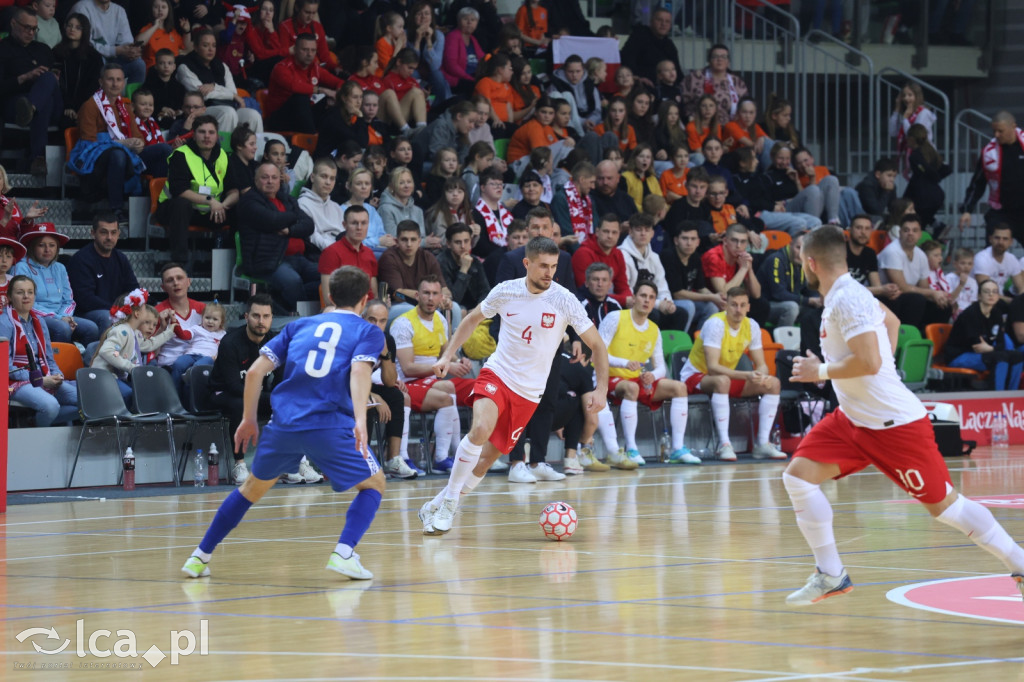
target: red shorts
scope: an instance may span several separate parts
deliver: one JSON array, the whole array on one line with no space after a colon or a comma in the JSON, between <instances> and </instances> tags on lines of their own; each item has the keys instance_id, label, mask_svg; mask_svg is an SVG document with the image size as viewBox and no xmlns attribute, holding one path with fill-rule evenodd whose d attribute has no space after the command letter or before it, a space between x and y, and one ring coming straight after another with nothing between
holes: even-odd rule
<instances>
[{"instance_id":1,"label":"red shorts","mask_svg":"<svg viewBox=\"0 0 1024 682\"><path fill-rule=\"evenodd\" d=\"M612 400L617 404L621 402L622 397L615 394L615 387L620 383L625 381L636 383L639 387L640 391L637 400L638 403L646 406L653 411L660 410L663 401L653 402L653 394L661 380L655 380L649 388L644 387L639 377L631 378L614 376L609 378L608 398Z\"/></svg>"},{"instance_id":2,"label":"red shorts","mask_svg":"<svg viewBox=\"0 0 1024 682\"><path fill-rule=\"evenodd\" d=\"M706 375L699 372L690 376L685 382L689 394L701 393L700 383ZM730 397L737 398L741 397L742 392L746 384L746 380L732 379L730 383L730 388L728 394Z\"/></svg>"},{"instance_id":3,"label":"red shorts","mask_svg":"<svg viewBox=\"0 0 1024 682\"><path fill-rule=\"evenodd\" d=\"M405 382L410 398L411 409L415 412L421 412L423 402L428 391L440 380L434 376L429 376ZM474 379L462 378L451 378L446 380L452 382L456 390L456 404L460 406L471 406L470 396L474 383Z\"/></svg>"},{"instance_id":4,"label":"red shorts","mask_svg":"<svg viewBox=\"0 0 1024 682\"><path fill-rule=\"evenodd\" d=\"M486 398L494 402L498 409L498 418L489 440L496 449L503 454L508 454L515 446L523 431L536 409L538 403L533 402L519 395L507 387L498 376L485 367L480 373L473 386L472 399Z\"/></svg>"},{"instance_id":5,"label":"red shorts","mask_svg":"<svg viewBox=\"0 0 1024 682\"><path fill-rule=\"evenodd\" d=\"M932 504L942 501L951 489L951 481L948 470L936 444L933 427L928 417L900 426L879 430L874 430L856 426L838 409L822 419L798 445L794 457L805 457L812 461L839 465L840 472L839 478L855 473L872 464L911 496L923 503Z\"/></svg>"}]
</instances>

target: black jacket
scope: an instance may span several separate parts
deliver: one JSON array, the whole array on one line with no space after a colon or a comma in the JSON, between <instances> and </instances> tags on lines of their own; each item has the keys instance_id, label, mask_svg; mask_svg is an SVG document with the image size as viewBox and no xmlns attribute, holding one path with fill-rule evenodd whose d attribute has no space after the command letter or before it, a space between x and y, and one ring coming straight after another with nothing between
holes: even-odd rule
<instances>
[{"instance_id":1,"label":"black jacket","mask_svg":"<svg viewBox=\"0 0 1024 682\"><path fill-rule=\"evenodd\" d=\"M216 393L224 392L231 396L239 398L243 396L246 371L259 356L260 349L277 334L269 330L260 343L252 342L247 333L247 326L243 325L229 330L222 339L218 347L218 354L210 374L209 391ZM274 371L275 383L283 377L283 365Z\"/></svg>"},{"instance_id":2,"label":"black jacket","mask_svg":"<svg viewBox=\"0 0 1024 682\"><path fill-rule=\"evenodd\" d=\"M855 188L865 213L877 220L887 214L889 202L896 196L895 190L884 190L874 173L870 173L859 182Z\"/></svg>"},{"instance_id":3,"label":"black jacket","mask_svg":"<svg viewBox=\"0 0 1024 682\"><path fill-rule=\"evenodd\" d=\"M7 97L26 94L33 88L34 81L29 81L19 84L16 79L21 75L29 72L40 66L45 66L52 69L55 61L51 49L45 44L35 41L25 45L20 45L13 37L9 36L0 41L0 96ZM98 88L98 84L94 83L94 88Z\"/></svg>"},{"instance_id":4,"label":"black jacket","mask_svg":"<svg viewBox=\"0 0 1024 682\"><path fill-rule=\"evenodd\" d=\"M752 214L763 211L774 211L775 201L772 196L774 191L773 181L763 173L737 173L732 176L737 192L743 196L747 203Z\"/></svg>"},{"instance_id":5,"label":"black jacket","mask_svg":"<svg viewBox=\"0 0 1024 682\"><path fill-rule=\"evenodd\" d=\"M255 189L244 194L238 204L236 223L240 234L243 271L249 275L258 277L272 274L283 260L289 238L307 239L314 231L314 225L311 217L300 210L296 199L283 190L278 192L277 199L284 204L285 210L280 212L268 198ZM277 233L287 227L290 233L286 236Z\"/></svg>"},{"instance_id":6,"label":"black jacket","mask_svg":"<svg viewBox=\"0 0 1024 682\"><path fill-rule=\"evenodd\" d=\"M773 202L778 201L786 201L794 197L799 193L801 189L797 183L783 170L772 167L765 170L765 175L771 182L771 198Z\"/></svg>"},{"instance_id":7,"label":"black jacket","mask_svg":"<svg viewBox=\"0 0 1024 682\"><path fill-rule=\"evenodd\" d=\"M475 308L490 292L491 286L485 273L483 265L480 261L474 258L468 273L461 272L460 264L448 248L444 248L437 254L437 260L452 296L452 300L468 310Z\"/></svg>"},{"instance_id":8,"label":"black jacket","mask_svg":"<svg viewBox=\"0 0 1024 682\"><path fill-rule=\"evenodd\" d=\"M670 60L675 66L678 75L682 73L678 52L674 38L667 36L663 38L657 38L648 26L635 26L629 38L621 50L621 63L631 68L636 76L646 78L654 82L657 76L657 64L664 60Z\"/></svg>"}]
</instances>

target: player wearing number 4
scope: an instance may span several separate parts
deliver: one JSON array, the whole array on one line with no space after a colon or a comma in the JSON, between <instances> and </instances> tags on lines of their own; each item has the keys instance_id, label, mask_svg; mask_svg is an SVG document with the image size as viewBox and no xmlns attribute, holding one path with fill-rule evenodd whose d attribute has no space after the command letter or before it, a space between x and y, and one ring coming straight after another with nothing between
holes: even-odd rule
<instances>
[{"instance_id":1,"label":"player wearing number 4","mask_svg":"<svg viewBox=\"0 0 1024 682\"><path fill-rule=\"evenodd\" d=\"M900 321L849 275L846 263L846 242L842 229L828 225L808 234L803 247L804 266L808 284L822 294L824 303L820 335L824 364L811 354L794 362L792 380L810 383L832 380L840 407L820 421L800 443L782 479L796 511L797 524L814 553L816 568L804 587L790 594L786 600L789 605L808 605L854 589L838 553L832 529L833 510L819 485L826 480L842 478L872 464L919 502L940 522L961 531L976 544L1003 561L1019 588L1024 594L1024 549L1017 545L986 507L955 492L948 471L935 442L933 428L919 399L906 388L895 371L893 353Z\"/></svg>"},{"instance_id":2,"label":"player wearing number 4","mask_svg":"<svg viewBox=\"0 0 1024 682\"><path fill-rule=\"evenodd\" d=\"M464 319L433 368L437 377L446 376L455 353L484 319L500 315L501 325L496 349L486 362L473 387L473 415L471 431L460 442L447 486L421 508L419 515L427 535L443 534L451 529L461 494L472 490L483 478L473 474L478 462L487 468L503 454L512 450L533 414L545 388L554 355L560 348L567 327L571 325L592 351L597 384L585 407L591 412L598 412L604 407L608 381L608 359L605 345L582 305L572 293L553 281L559 262L559 249L554 241L545 237L534 237L525 248L525 277L505 281L494 287L481 304Z\"/></svg>"},{"instance_id":3,"label":"player wearing number 4","mask_svg":"<svg viewBox=\"0 0 1024 682\"><path fill-rule=\"evenodd\" d=\"M660 329L647 317L657 302L658 290L653 280L640 280L634 287L634 304L633 309L609 312L601 322L600 333L608 348L609 360L609 398L621 400L620 417L626 445L625 456L638 464L644 461L637 448L635 437L638 422L637 403L642 403L654 411L660 410L663 400L670 400L670 414L672 450L668 460L673 463L700 464L701 460L683 445L688 411L687 387L682 382L665 378L666 370L663 354ZM649 372L642 367L649 361L653 361L653 369ZM612 462L624 455L611 453Z\"/></svg>"},{"instance_id":4,"label":"player wearing number 4","mask_svg":"<svg viewBox=\"0 0 1024 682\"><path fill-rule=\"evenodd\" d=\"M303 455L314 461L327 476L337 493L353 487L358 491L348 509L345 526L326 568L357 580L371 579L374 575L363 567L353 549L374 520L385 486L385 477L367 444L366 410L370 391L372 367L386 346L382 330L359 317L368 299L369 278L362 270L348 265L335 271L329 279L329 296L338 309L293 321L263 347L246 374L243 419L235 433L235 448L243 450L253 441L259 439L250 477L224 500L199 546L181 569L191 579L209 575L208 563L215 548L241 520L247 510L275 484L282 473L294 471ZM284 367L284 378L271 394L272 419L260 437L257 421L257 406L263 378L280 365Z\"/></svg>"}]
</instances>

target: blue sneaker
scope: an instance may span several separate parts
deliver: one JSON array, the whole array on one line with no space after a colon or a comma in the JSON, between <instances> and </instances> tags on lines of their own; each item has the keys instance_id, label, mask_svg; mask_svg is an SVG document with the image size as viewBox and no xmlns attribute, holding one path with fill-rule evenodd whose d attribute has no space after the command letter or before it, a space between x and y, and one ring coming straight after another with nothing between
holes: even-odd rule
<instances>
[{"instance_id":1,"label":"blue sneaker","mask_svg":"<svg viewBox=\"0 0 1024 682\"><path fill-rule=\"evenodd\" d=\"M692 454L691 449L684 447L675 451L674 451L669 455L668 462L675 464L681 463L684 464L701 464L700 458Z\"/></svg>"},{"instance_id":2,"label":"blue sneaker","mask_svg":"<svg viewBox=\"0 0 1024 682\"><path fill-rule=\"evenodd\" d=\"M454 465L454 458L450 456L443 460L435 460L432 466L433 470L437 472L449 473L452 469Z\"/></svg>"},{"instance_id":3,"label":"blue sneaker","mask_svg":"<svg viewBox=\"0 0 1024 682\"><path fill-rule=\"evenodd\" d=\"M410 458L406 458L405 461L406 465L411 469L419 476L425 476L426 472L422 469Z\"/></svg>"},{"instance_id":4,"label":"blue sneaker","mask_svg":"<svg viewBox=\"0 0 1024 682\"><path fill-rule=\"evenodd\" d=\"M625 454L628 459L632 461L638 466L645 466L646 462L644 458L641 455L638 450L634 449L627 449Z\"/></svg>"}]
</instances>

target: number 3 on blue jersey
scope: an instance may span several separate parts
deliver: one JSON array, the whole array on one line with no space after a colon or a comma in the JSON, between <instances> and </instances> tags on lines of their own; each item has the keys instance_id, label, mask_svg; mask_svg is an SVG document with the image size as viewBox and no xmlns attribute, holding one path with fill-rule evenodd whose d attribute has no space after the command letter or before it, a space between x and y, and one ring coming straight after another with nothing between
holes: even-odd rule
<instances>
[{"instance_id":1,"label":"number 3 on blue jersey","mask_svg":"<svg viewBox=\"0 0 1024 682\"><path fill-rule=\"evenodd\" d=\"M317 350L309 350L304 368L306 373L313 378L322 378L329 373L335 354L337 345L341 339L342 329L341 325L335 322L322 322L314 332L314 338L322 339L329 331L330 337L318 344L318 348L324 351L322 362L317 367L317 361L319 353Z\"/></svg>"}]
</instances>

